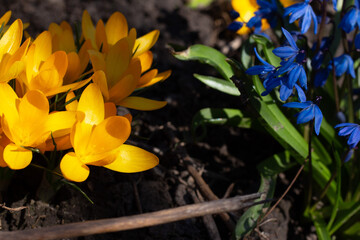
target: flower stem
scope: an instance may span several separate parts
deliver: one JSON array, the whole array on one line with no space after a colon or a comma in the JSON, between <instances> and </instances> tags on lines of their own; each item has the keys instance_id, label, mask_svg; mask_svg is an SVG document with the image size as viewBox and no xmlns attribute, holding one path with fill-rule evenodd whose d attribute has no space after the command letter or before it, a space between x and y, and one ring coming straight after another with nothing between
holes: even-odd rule
<instances>
[{"instance_id":1,"label":"flower stem","mask_svg":"<svg viewBox=\"0 0 360 240\"><path fill-rule=\"evenodd\" d=\"M310 206L311 202L312 194L312 181L313 177L312 164L312 134L314 122L314 120L310 121L309 133L308 144L308 165L309 177L308 182L309 180L308 191L307 202L307 206Z\"/></svg>"}]
</instances>

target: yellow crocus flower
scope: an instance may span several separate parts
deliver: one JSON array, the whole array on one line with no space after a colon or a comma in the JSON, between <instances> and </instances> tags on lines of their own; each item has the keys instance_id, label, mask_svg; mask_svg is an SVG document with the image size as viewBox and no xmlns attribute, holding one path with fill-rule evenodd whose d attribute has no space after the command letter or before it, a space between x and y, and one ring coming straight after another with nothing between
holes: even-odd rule
<instances>
[{"instance_id":1,"label":"yellow crocus flower","mask_svg":"<svg viewBox=\"0 0 360 240\"><path fill-rule=\"evenodd\" d=\"M155 30L139 38L136 38L136 31L134 28L128 31L128 25L125 17L119 12L113 13L105 24L100 19L95 28L88 12L85 9L82 19L82 26L84 38L91 41L94 50L89 51L90 57L95 71L102 70L105 74L105 78L101 79L101 83L97 82L100 85L106 101L112 101L119 105L140 110L152 110L160 108L167 104L163 101L156 101L140 97L129 96L135 89L147 87L164 80L170 76L171 71L166 71L159 74L157 69L150 70L153 59L153 55L149 49L155 44L159 36L159 31ZM115 88L115 83L119 84ZM101 54L99 51L101 47ZM119 90L120 92L116 95Z\"/></svg>"},{"instance_id":2,"label":"yellow crocus flower","mask_svg":"<svg viewBox=\"0 0 360 240\"><path fill-rule=\"evenodd\" d=\"M64 84L69 84L80 78L81 74L83 74L89 62L89 56L87 50L92 49L90 40L84 41L78 53L76 48L75 43L73 32L71 27L69 23L64 21L59 25L55 23L51 23L49 27L49 31L52 36L52 52L59 51L65 51L67 54L68 63L68 67L66 73L64 77Z\"/></svg>"},{"instance_id":3,"label":"yellow crocus flower","mask_svg":"<svg viewBox=\"0 0 360 240\"><path fill-rule=\"evenodd\" d=\"M3 151L3 159L9 168L14 169L22 169L28 166L32 159L32 151L28 148L36 148L44 152L45 141L50 138L51 134L55 137L59 137L68 133L75 122L75 113L66 111L58 112L49 114L49 102L45 95L40 90L31 90L26 93L23 98L19 98L11 87L5 83L0 83L0 96L2 96L0 103L1 125L4 133L9 140Z\"/></svg>"},{"instance_id":4,"label":"yellow crocus flower","mask_svg":"<svg viewBox=\"0 0 360 240\"><path fill-rule=\"evenodd\" d=\"M131 128L129 120L125 117L112 115L108 116L101 92L96 84L90 84L83 92L78 102L71 106L72 109L76 108L78 112L78 119L71 132L70 137L74 152L67 153L61 160L60 167L64 177L72 181L81 182L86 180L90 171L87 165L103 166L115 171L126 172L131 172L143 171L152 168L158 164L158 158L154 155L146 151L136 147L123 144L130 135Z\"/></svg>"},{"instance_id":5,"label":"yellow crocus flower","mask_svg":"<svg viewBox=\"0 0 360 240\"><path fill-rule=\"evenodd\" d=\"M25 70L18 78L22 94L24 94L30 90L41 90L46 96L50 97L59 93L68 91L70 89L75 90L84 86L91 80L90 78L82 81L70 84L64 85L63 79L66 73L68 66L68 58L66 52L62 51L56 51L52 54L52 40L50 32L45 31L39 35L29 47L24 60L26 66Z\"/></svg>"}]
</instances>

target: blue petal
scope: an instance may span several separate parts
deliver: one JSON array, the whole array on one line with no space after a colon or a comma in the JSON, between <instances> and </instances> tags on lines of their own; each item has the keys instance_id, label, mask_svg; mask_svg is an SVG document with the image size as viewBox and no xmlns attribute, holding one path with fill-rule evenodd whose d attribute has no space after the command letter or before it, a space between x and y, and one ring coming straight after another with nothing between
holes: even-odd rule
<instances>
[{"instance_id":1,"label":"blue petal","mask_svg":"<svg viewBox=\"0 0 360 240\"><path fill-rule=\"evenodd\" d=\"M299 51L289 46L282 46L284 47L279 47L274 49L273 52L275 55L281 58L285 58L283 59L289 58L297 54L298 52Z\"/></svg>"},{"instance_id":2,"label":"blue petal","mask_svg":"<svg viewBox=\"0 0 360 240\"><path fill-rule=\"evenodd\" d=\"M355 38L355 47L356 49L360 49L360 34L357 34Z\"/></svg>"},{"instance_id":3,"label":"blue petal","mask_svg":"<svg viewBox=\"0 0 360 240\"><path fill-rule=\"evenodd\" d=\"M301 101L299 102L304 102L306 101L306 97L305 93L299 85L295 84L295 87L297 91L299 100Z\"/></svg>"},{"instance_id":4,"label":"blue petal","mask_svg":"<svg viewBox=\"0 0 360 240\"><path fill-rule=\"evenodd\" d=\"M289 78L288 85L289 89L291 87L292 89L299 78L300 75L299 66L297 63L297 67L296 65L289 73Z\"/></svg>"},{"instance_id":5,"label":"blue petal","mask_svg":"<svg viewBox=\"0 0 360 240\"><path fill-rule=\"evenodd\" d=\"M352 148L353 148L357 145L360 140L360 128L358 127L357 126L351 134L347 142L351 147Z\"/></svg>"},{"instance_id":6,"label":"blue petal","mask_svg":"<svg viewBox=\"0 0 360 240\"><path fill-rule=\"evenodd\" d=\"M314 111L315 117L314 126L316 134L319 135L320 131L320 129L323 117L322 113L320 109L317 105L314 105Z\"/></svg>"},{"instance_id":7,"label":"blue petal","mask_svg":"<svg viewBox=\"0 0 360 240\"><path fill-rule=\"evenodd\" d=\"M286 103L282 106L284 107L293 108L306 108L312 105L313 104L312 101L308 101L304 102L292 102Z\"/></svg>"},{"instance_id":8,"label":"blue petal","mask_svg":"<svg viewBox=\"0 0 360 240\"><path fill-rule=\"evenodd\" d=\"M232 31L238 31L241 27L242 29L243 23L238 21L237 21L233 21L235 22L230 23L227 28Z\"/></svg>"},{"instance_id":9,"label":"blue petal","mask_svg":"<svg viewBox=\"0 0 360 240\"><path fill-rule=\"evenodd\" d=\"M353 126L358 126L358 124L352 123L340 123L342 124L337 124L334 128L344 127Z\"/></svg>"},{"instance_id":10,"label":"blue petal","mask_svg":"<svg viewBox=\"0 0 360 240\"><path fill-rule=\"evenodd\" d=\"M304 15L301 21L301 33L306 33L309 28L311 24L311 13L308 8L307 6L307 10L306 10ZM309 7L311 8L310 5ZM315 20L316 22L316 19Z\"/></svg>"},{"instance_id":11,"label":"blue petal","mask_svg":"<svg viewBox=\"0 0 360 240\"><path fill-rule=\"evenodd\" d=\"M295 49L299 50L299 49L296 44L291 34L284 28L282 28L282 32L283 32L291 47Z\"/></svg>"},{"instance_id":12,"label":"blue petal","mask_svg":"<svg viewBox=\"0 0 360 240\"><path fill-rule=\"evenodd\" d=\"M310 8L311 15L314 23L314 33L317 34L317 24L318 26L317 18L312 8L310 6L311 10Z\"/></svg>"},{"instance_id":13,"label":"blue petal","mask_svg":"<svg viewBox=\"0 0 360 240\"><path fill-rule=\"evenodd\" d=\"M254 50L255 54L259 61L263 63L265 65L267 65L272 66L272 65L268 63L264 60L261 58L256 49L255 47ZM274 67L273 67L274 69L276 68Z\"/></svg>"},{"instance_id":14,"label":"blue petal","mask_svg":"<svg viewBox=\"0 0 360 240\"><path fill-rule=\"evenodd\" d=\"M320 71L316 72L315 76L314 85L316 87L320 87L324 86L326 82L329 75L329 71L326 67L326 69L321 69Z\"/></svg>"},{"instance_id":15,"label":"blue petal","mask_svg":"<svg viewBox=\"0 0 360 240\"><path fill-rule=\"evenodd\" d=\"M299 82L302 88L303 87L306 91L307 89L307 78L306 73L302 65L300 65L300 71Z\"/></svg>"},{"instance_id":16,"label":"blue petal","mask_svg":"<svg viewBox=\"0 0 360 240\"><path fill-rule=\"evenodd\" d=\"M357 126L347 126L349 127L344 127L341 129L340 130L338 133L339 136L346 136L352 133Z\"/></svg>"},{"instance_id":17,"label":"blue petal","mask_svg":"<svg viewBox=\"0 0 360 240\"><path fill-rule=\"evenodd\" d=\"M312 104L311 106L302 110L298 115L297 120L297 124L300 124L308 122L312 120L313 118L314 120L314 107Z\"/></svg>"},{"instance_id":18,"label":"blue petal","mask_svg":"<svg viewBox=\"0 0 360 240\"><path fill-rule=\"evenodd\" d=\"M280 88L279 95L280 93L280 98L282 101L286 101L289 98L293 91L293 88L289 88L285 85L282 85Z\"/></svg>"}]
</instances>

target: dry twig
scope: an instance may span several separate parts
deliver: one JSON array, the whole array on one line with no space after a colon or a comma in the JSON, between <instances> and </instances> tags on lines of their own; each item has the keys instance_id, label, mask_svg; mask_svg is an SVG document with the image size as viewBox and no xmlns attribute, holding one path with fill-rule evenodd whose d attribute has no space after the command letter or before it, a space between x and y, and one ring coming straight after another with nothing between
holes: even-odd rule
<instances>
[{"instance_id":1,"label":"dry twig","mask_svg":"<svg viewBox=\"0 0 360 240\"><path fill-rule=\"evenodd\" d=\"M29 229L20 231L6 232L0 232L0 239L13 240L45 240L67 238L105 233L119 231L128 230L152 226L201 216L242 209L258 204L262 204L264 201L257 202L253 202L253 200L258 199L261 195L260 193L250 194L251 195L233 197L233 198L219 200L183 206L176 208L125 217L114 218L74 223L36 229Z\"/></svg>"},{"instance_id":2,"label":"dry twig","mask_svg":"<svg viewBox=\"0 0 360 240\"><path fill-rule=\"evenodd\" d=\"M202 195L204 195L208 200L212 200L212 201L220 199L212 192L212 191L210 188L199 174L195 168L193 166L189 165L188 164L187 169L192 176L195 180L197 184ZM223 212L219 214L221 218L224 222L229 230L232 232L235 226L235 225L231 220L230 216L225 212Z\"/></svg>"},{"instance_id":3,"label":"dry twig","mask_svg":"<svg viewBox=\"0 0 360 240\"><path fill-rule=\"evenodd\" d=\"M27 208L28 207L23 206L21 207L11 208L6 206L4 202L3 204L0 204L0 207L6 210L11 211L20 211Z\"/></svg>"}]
</instances>

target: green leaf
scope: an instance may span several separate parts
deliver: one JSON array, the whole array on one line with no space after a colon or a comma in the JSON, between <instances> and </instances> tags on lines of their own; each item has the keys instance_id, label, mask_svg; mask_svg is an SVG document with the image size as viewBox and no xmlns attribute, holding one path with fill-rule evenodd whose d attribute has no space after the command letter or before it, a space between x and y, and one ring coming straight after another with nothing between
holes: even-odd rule
<instances>
[{"instance_id":1,"label":"green leaf","mask_svg":"<svg viewBox=\"0 0 360 240\"><path fill-rule=\"evenodd\" d=\"M214 0L190 0L187 4L188 7L193 8L200 8L209 6Z\"/></svg>"},{"instance_id":2,"label":"green leaf","mask_svg":"<svg viewBox=\"0 0 360 240\"><path fill-rule=\"evenodd\" d=\"M222 125L227 125L242 128L252 128L259 129L258 123L250 118L244 116L241 110L237 109L225 108L204 108L197 112L193 118L192 123L192 132L194 135L200 126L203 130L203 134L199 138L205 137L206 131L205 125L211 124Z\"/></svg>"},{"instance_id":3,"label":"green leaf","mask_svg":"<svg viewBox=\"0 0 360 240\"><path fill-rule=\"evenodd\" d=\"M221 75L227 81L231 82L230 78L234 75L233 71L231 67L227 61L226 62L227 57L220 52L213 48L203 45L198 44L189 47L189 48L183 51L177 52L173 51L173 54L177 59L186 61L191 60L196 60L210 65L214 67Z\"/></svg>"},{"instance_id":4,"label":"green leaf","mask_svg":"<svg viewBox=\"0 0 360 240\"><path fill-rule=\"evenodd\" d=\"M339 205L342 201L341 192L341 168L342 162L340 157L337 151L334 151L334 154L336 162L337 176L336 175L337 185L336 200L332 210L331 216L327 226L327 230L330 230L335 220L337 213L338 213Z\"/></svg>"},{"instance_id":5,"label":"green leaf","mask_svg":"<svg viewBox=\"0 0 360 240\"><path fill-rule=\"evenodd\" d=\"M340 209L343 209L338 212L338 216L337 220L334 224L330 231L331 234L335 233L338 229L350 220L350 218L351 218L360 212L360 202L345 202L340 205Z\"/></svg>"},{"instance_id":6,"label":"green leaf","mask_svg":"<svg viewBox=\"0 0 360 240\"><path fill-rule=\"evenodd\" d=\"M315 216L317 217L313 217L314 226L315 226L318 239L321 240L331 240L331 236L326 227L326 226L325 222L323 218L319 216Z\"/></svg>"},{"instance_id":7,"label":"green leaf","mask_svg":"<svg viewBox=\"0 0 360 240\"><path fill-rule=\"evenodd\" d=\"M257 168L260 173L261 177L261 183L258 192L266 192L267 194L261 197L261 200L273 198L276 182L276 178L278 173L283 172L290 168L294 166L294 163L290 161L290 152L286 151L279 154L275 154L271 157L265 160L258 165ZM239 219L236 225L235 232L235 239L241 239L256 227L258 219L263 215L263 209L269 207L270 203L267 203L254 206L245 211L245 212Z\"/></svg>"},{"instance_id":8,"label":"green leaf","mask_svg":"<svg viewBox=\"0 0 360 240\"><path fill-rule=\"evenodd\" d=\"M350 227L344 231L344 234L349 237L353 237L350 239L360 239L360 230L359 232L360 226L360 222L357 222L355 223Z\"/></svg>"},{"instance_id":9,"label":"green leaf","mask_svg":"<svg viewBox=\"0 0 360 240\"><path fill-rule=\"evenodd\" d=\"M240 96L240 92L239 91L233 83L222 79L210 76L206 76L197 74L194 74L194 77L210 87L230 95L236 96Z\"/></svg>"}]
</instances>

